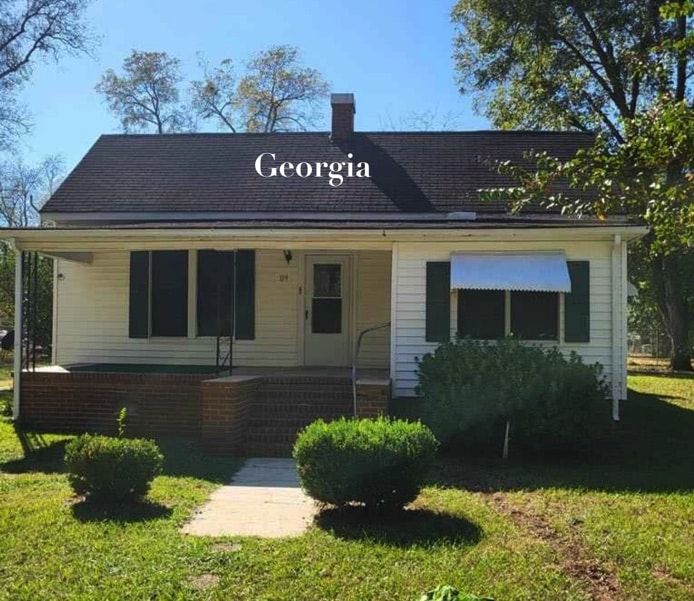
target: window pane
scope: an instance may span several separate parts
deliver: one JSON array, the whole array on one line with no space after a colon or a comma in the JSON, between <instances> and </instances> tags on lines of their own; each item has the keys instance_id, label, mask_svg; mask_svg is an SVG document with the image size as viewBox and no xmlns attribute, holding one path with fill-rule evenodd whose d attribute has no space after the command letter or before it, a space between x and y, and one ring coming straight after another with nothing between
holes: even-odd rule
<instances>
[{"instance_id":1,"label":"window pane","mask_svg":"<svg viewBox=\"0 0 694 601\"><path fill-rule=\"evenodd\" d=\"M341 333L342 317L342 300L338 298L314 298L312 301L312 333L338 334Z\"/></svg>"},{"instance_id":2,"label":"window pane","mask_svg":"<svg viewBox=\"0 0 694 601\"><path fill-rule=\"evenodd\" d=\"M511 331L513 335L525 340L558 340L558 294L549 292L511 292Z\"/></svg>"},{"instance_id":3,"label":"window pane","mask_svg":"<svg viewBox=\"0 0 694 601\"><path fill-rule=\"evenodd\" d=\"M503 337L505 332L505 292L493 290L458 290L458 332L459 336L482 340L495 340Z\"/></svg>"},{"instance_id":4,"label":"window pane","mask_svg":"<svg viewBox=\"0 0 694 601\"><path fill-rule=\"evenodd\" d=\"M314 269L313 296L321 298L341 298L341 264L315 264Z\"/></svg>"},{"instance_id":5,"label":"window pane","mask_svg":"<svg viewBox=\"0 0 694 601\"><path fill-rule=\"evenodd\" d=\"M152 256L152 285L151 296L152 336L187 336L187 293L188 255L187 251L153 251Z\"/></svg>"}]
</instances>

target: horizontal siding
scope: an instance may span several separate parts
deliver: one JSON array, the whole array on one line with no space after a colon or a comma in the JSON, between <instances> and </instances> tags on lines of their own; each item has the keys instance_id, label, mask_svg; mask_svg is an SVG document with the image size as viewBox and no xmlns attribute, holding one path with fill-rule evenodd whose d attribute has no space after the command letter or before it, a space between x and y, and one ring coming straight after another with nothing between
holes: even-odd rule
<instances>
[{"instance_id":1,"label":"horizontal siding","mask_svg":"<svg viewBox=\"0 0 694 601\"><path fill-rule=\"evenodd\" d=\"M389 321L390 311L391 253L382 251L360 251L358 255L356 271L357 286L356 293L356 337L363 330ZM363 367L370 367L387 368L389 363L390 349L390 328L384 328L364 335L359 357L359 365Z\"/></svg>"},{"instance_id":2,"label":"horizontal siding","mask_svg":"<svg viewBox=\"0 0 694 601\"><path fill-rule=\"evenodd\" d=\"M590 260L591 321L590 342L586 343L558 345L563 352L575 351L582 356L586 363L601 363L609 380L612 372L611 246L611 242L572 242L539 241L535 242L465 242L450 244L398 243L397 248L397 262L395 312L393 320L395 346L393 354L393 365L394 395L399 396L414 396L417 382L416 359L436 349L437 344L425 342L425 285L426 261L449 261L451 252L503 251L533 251L564 250L568 260ZM451 333L454 337L457 328L456 301L455 292L451 304ZM563 322L561 333L563 339Z\"/></svg>"},{"instance_id":3,"label":"horizontal siding","mask_svg":"<svg viewBox=\"0 0 694 601\"><path fill-rule=\"evenodd\" d=\"M56 307L55 362L62 364L90 362L185 364L214 365L216 340L212 337L132 339L128 337L128 320L129 254L125 252L95 252L92 264L88 265L65 261L58 261L58 272L63 276L56 281ZM299 328L303 325L299 320L301 299L299 290L303 285L301 264L304 256L297 252L289 265L280 250L258 250L256 256L256 334L254 340L236 341L234 345L234 364L241 366L297 366L301 360ZM390 252L364 251L357 254L356 327L360 329L388 319L390 298ZM388 367L389 335L380 331L365 341L360 364L371 367Z\"/></svg>"}]
</instances>

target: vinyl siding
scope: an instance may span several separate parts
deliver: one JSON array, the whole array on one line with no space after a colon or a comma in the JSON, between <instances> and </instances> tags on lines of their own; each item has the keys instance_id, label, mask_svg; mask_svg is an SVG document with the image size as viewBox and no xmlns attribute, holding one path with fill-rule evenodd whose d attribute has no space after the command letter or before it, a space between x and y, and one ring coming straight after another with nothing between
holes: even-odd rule
<instances>
[{"instance_id":1,"label":"vinyl siding","mask_svg":"<svg viewBox=\"0 0 694 601\"><path fill-rule=\"evenodd\" d=\"M196 337L133 339L128 337L129 254L125 252L96 252L90 265L58 260L56 270L63 277L56 279L55 306L54 362L60 364L90 362L185 364L214 365L216 343L214 337ZM295 366L301 364L300 318L303 307L299 291L303 286L303 253L295 252L293 260L288 264L280 250L258 250L256 256L256 339L236 341L234 345L234 364L240 366ZM373 320L384 321L388 320L390 297L390 252L364 251L356 253L356 323L358 328L372 326ZM363 366L388 367L389 334L376 334L365 343L361 357Z\"/></svg>"},{"instance_id":2,"label":"vinyl siding","mask_svg":"<svg viewBox=\"0 0 694 601\"><path fill-rule=\"evenodd\" d=\"M438 344L425 342L425 278L427 261L447 261L452 251L530 251L563 250L568 260L590 260L590 300L591 304L590 343L558 344L563 352L577 351L588 364L598 362L603 365L607 378L611 379L613 368L612 313L613 290L611 264L612 242L570 242L562 241L514 242L472 242L450 243L398 243L394 251L394 263L396 271L393 281L395 296L393 300L394 344L391 360L391 369L395 396L414 396L417 382L416 371L416 358L434 350ZM454 291L451 306L451 335L455 336L457 325L457 299ZM563 302L560 306L560 340L563 340ZM623 378L623 370L620 365L616 371L619 379ZM616 290L615 294L622 295L621 290Z\"/></svg>"}]
</instances>

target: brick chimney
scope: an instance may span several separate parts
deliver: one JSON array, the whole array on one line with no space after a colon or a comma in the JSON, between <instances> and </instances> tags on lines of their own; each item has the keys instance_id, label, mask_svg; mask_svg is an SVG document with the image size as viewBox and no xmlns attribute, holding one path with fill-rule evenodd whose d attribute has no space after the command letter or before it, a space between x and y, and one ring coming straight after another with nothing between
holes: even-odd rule
<instances>
[{"instance_id":1,"label":"brick chimney","mask_svg":"<svg viewBox=\"0 0 694 601\"><path fill-rule=\"evenodd\" d=\"M337 94L331 94L332 123L331 132L331 139L338 140L344 140L350 138L354 132L354 114L356 113L354 95L351 93L339 93Z\"/></svg>"}]
</instances>

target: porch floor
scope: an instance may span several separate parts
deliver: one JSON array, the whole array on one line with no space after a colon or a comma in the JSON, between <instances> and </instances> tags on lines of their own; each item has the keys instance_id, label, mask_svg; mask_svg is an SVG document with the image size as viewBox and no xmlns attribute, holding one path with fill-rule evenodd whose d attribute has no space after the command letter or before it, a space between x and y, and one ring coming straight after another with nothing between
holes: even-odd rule
<instances>
[{"instance_id":1,"label":"porch floor","mask_svg":"<svg viewBox=\"0 0 694 601\"><path fill-rule=\"evenodd\" d=\"M230 375L227 369L217 371L214 366L200 365L129 364L108 363L79 364L42 366L36 368L36 372L63 373L83 372L104 373L135 373L142 374L146 373L161 374L210 374L210 378L219 377L226 377ZM351 379L351 367L307 366L285 367L271 367L234 367L231 376L247 377L251 376L260 377L311 377ZM359 380L389 380L389 370L376 368L359 368L357 372Z\"/></svg>"}]
</instances>

